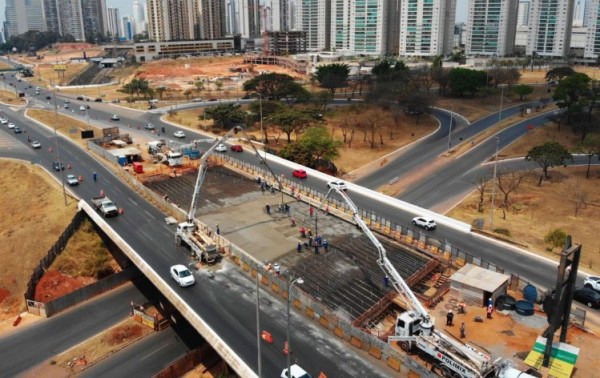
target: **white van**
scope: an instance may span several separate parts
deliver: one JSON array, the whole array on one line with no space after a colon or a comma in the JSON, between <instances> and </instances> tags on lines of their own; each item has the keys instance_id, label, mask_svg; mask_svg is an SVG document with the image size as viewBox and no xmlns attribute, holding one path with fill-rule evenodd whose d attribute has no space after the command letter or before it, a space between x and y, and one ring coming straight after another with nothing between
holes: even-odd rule
<instances>
[{"instance_id":1,"label":"white van","mask_svg":"<svg viewBox=\"0 0 600 378\"><path fill-rule=\"evenodd\" d=\"M283 370L280 377L283 378L312 378L310 374L309 374L297 364L295 364L290 366L291 376L288 376L287 372L287 368Z\"/></svg>"}]
</instances>

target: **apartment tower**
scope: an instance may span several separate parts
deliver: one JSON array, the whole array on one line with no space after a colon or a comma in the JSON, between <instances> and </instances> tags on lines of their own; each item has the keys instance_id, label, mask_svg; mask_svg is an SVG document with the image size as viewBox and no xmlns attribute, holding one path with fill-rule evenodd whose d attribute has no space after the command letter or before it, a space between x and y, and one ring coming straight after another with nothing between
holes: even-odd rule
<instances>
[{"instance_id":1,"label":"apartment tower","mask_svg":"<svg viewBox=\"0 0 600 378\"><path fill-rule=\"evenodd\" d=\"M456 8L456 0L406 0L401 2L400 23L400 32L399 51L401 56L436 56L442 54L448 54L452 51Z\"/></svg>"},{"instance_id":2,"label":"apartment tower","mask_svg":"<svg viewBox=\"0 0 600 378\"><path fill-rule=\"evenodd\" d=\"M470 0L467 25L466 46L466 55L506 56L512 54L514 50L519 4L518 0Z\"/></svg>"},{"instance_id":3,"label":"apartment tower","mask_svg":"<svg viewBox=\"0 0 600 378\"><path fill-rule=\"evenodd\" d=\"M530 55L536 54L541 56L556 57L564 57L568 55L570 47L573 16L574 0L532 0L530 7L530 17L528 31L528 41L525 54Z\"/></svg>"},{"instance_id":4,"label":"apartment tower","mask_svg":"<svg viewBox=\"0 0 600 378\"><path fill-rule=\"evenodd\" d=\"M307 51L318 51L329 50L330 46L330 11L331 0L298 0L296 3L296 30L300 30L306 32L306 47Z\"/></svg>"}]
</instances>

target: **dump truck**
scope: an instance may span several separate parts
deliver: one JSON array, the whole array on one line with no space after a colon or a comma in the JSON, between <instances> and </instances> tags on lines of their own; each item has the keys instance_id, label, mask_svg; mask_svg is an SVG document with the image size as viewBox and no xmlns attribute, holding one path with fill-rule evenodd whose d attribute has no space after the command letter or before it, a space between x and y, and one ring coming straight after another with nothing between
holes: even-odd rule
<instances>
[{"instance_id":1,"label":"dump truck","mask_svg":"<svg viewBox=\"0 0 600 378\"><path fill-rule=\"evenodd\" d=\"M216 244L211 237L199 231L199 230L194 221L192 222L183 222L178 224L176 232L176 243L179 247L184 244L188 246L193 254L201 261L204 261L208 263L212 263L216 261L219 256L219 252Z\"/></svg>"},{"instance_id":2,"label":"dump truck","mask_svg":"<svg viewBox=\"0 0 600 378\"><path fill-rule=\"evenodd\" d=\"M115 203L106 196L102 194L102 196L93 197L91 200L92 203L98 212L99 212L105 217L117 216L119 212L117 207Z\"/></svg>"}]
</instances>

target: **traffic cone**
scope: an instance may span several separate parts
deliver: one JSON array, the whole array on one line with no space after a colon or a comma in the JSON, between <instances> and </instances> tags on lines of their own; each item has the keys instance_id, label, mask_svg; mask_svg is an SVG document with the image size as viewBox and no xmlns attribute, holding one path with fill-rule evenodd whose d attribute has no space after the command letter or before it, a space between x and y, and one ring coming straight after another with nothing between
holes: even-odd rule
<instances>
[{"instance_id":1,"label":"traffic cone","mask_svg":"<svg viewBox=\"0 0 600 378\"><path fill-rule=\"evenodd\" d=\"M123 208L119 208L118 211L119 214L123 214L124 213L124 209Z\"/></svg>"},{"instance_id":2,"label":"traffic cone","mask_svg":"<svg viewBox=\"0 0 600 378\"><path fill-rule=\"evenodd\" d=\"M321 371L318 377L319 378L327 378L327 376L322 372Z\"/></svg>"},{"instance_id":3,"label":"traffic cone","mask_svg":"<svg viewBox=\"0 0 600 378\"><path fill-rule=\"evenodd\" d=\"M101 190L100 193L100 197L104 197L105 196L104 191L105 190Z\"/></svg>"},{"instance_id":4,"label":"traffic cone","mask_svg":"<svg viewBox=\"0 0 600 378\"><path fill-rule=\"evenodd\" d=\"M284 353L286 356L289 353L288 344L287 340L284 344L283 354Z\"/></svg>"},{"instance_id":5,"label":"traffic cone","mask_svg":"<svg viewBox=\"0 0 600 378\"><path fill-rule=\"evenodd\" d=\"M79 175L78 180L80 182L82 182L84 179L82 175Z\"/></svg>"}]
</instances>

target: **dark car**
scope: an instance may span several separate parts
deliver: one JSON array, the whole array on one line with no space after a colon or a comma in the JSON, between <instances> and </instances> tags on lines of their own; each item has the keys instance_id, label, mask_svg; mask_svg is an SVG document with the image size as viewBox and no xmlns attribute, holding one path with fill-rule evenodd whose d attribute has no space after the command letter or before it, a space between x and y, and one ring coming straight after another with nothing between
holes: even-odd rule
<instances>
[{"instance_id":1,"label":"dark car","mask_svg":"<svg viewBox=\"0 0 600 378\"><path fill-rule=\"evenodd\" d=\"M103 102L102 98L95 98L94 101L97 102ZM88 100L89 102L89 99Z\"/></svg>"},{"instance_id":2,"label":"dark car","mask_svg":"<svg viewBox=\"0 0 600 378\"><path fill-rule=\"evenodd\" d=\"M243 152L243 147L240 145L233 145L230 147L231 151L236 152Z\"/></svg>"},{"instance_id":3,"label":"dark car","mask_svg":"<svg viewBox=\"0 0 600 378\"><path fill-rule=\"evenodd\" d=\"M76 99L80 101L83 101L84 99L84 97L82 96L77 96Z\"/></svg>"},{"instance_id":4,"label":"dark car","mask_svg":"<svg viewBox=\"0 0 600 378\"><path fill-rule=\"evenodd\" d=\"M589 307L596 308L600 308L600 294L594 290L590 288L586 287L574 290L573 299L585 304Z\"/></svg>"},{"instance_id":5,"label":"dark car","mask_svg":"<svg viewBox=\"0 0 600 378\"><path fill-rule=\"evenodd\" d=\"M56 171L64 170L65 168L63 163L58 161L53 161L52 166L53 170Z\"/></svg>"},{"instance_id":6,"label":"dark car","mask_svg":"<svg viewBox=\"0 0 600 378\"><path fill-rule=\"evenodd\" d=\"M155 130L155 126L153 124L149 123L145 124L144 128L147 130Z\"/></svg>"},{"instance_id":7,"label":"dark car","mask_svg":"<svg viewBox=\"0 0 600 378\"><path fill-rule=\"evenodd\" d=\"M15 126L13 130L15 134L16 133L17 134L18 133L22 133L22 129L20 127L16 126Z\"/></svg>"},{"instance_id":8,"label":"dark car","mask_svg":"<svg viewBox=\"0 0 600 378\"><path fill-rule=\"evenodd\" d=\"M51 96L46 96L46 99L49 100L51 99Z\"/></svg>"}]
</instances>

